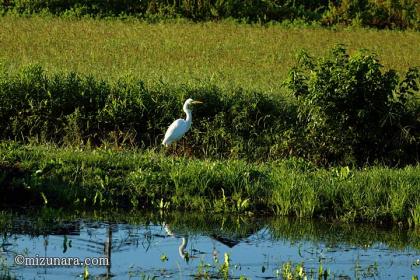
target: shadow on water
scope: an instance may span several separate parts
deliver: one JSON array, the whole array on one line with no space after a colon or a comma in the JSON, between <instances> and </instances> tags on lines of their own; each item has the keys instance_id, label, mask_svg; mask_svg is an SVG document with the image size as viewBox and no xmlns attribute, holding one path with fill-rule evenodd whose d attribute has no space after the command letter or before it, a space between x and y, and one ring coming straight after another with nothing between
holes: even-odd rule
<instances>
[{"instance_id":1,"label":"shadow on water","mask_svg":"<svg viewBox=\"0 0 420 280\"><path fill-rule=\"evenodd\" d=\"M233 278L248 277L242 279L286 279L288 275L298 279L293 271L303 270L308 279L322 277L326 279L409 279L420 274L420 230L408 230L400 228L379 228L372 225L337 224L310 220L299 220L280 217L261 217L253 215L226 215L190 213L98 212L84 212L70 213L45 208L15 212L7 211L0 212L0 279L66 279L70 278L109 279L156 279L164 278L187 279ZM63 258L76 257L82 261L89 257L103 262L95 266L86 266L82 263L63 265ZM43 257L56 257L62 266L47 266L40 263ZM26 265L16 264L15 257L25 256ZM27 257L38 257L37 261Z\"/></svg>"}]
</instances>

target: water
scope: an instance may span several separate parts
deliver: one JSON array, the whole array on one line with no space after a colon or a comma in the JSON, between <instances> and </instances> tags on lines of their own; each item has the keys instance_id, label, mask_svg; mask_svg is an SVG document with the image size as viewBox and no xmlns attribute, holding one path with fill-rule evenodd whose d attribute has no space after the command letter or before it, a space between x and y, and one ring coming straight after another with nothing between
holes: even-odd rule
<instances>
[{"instance_id":1,"label":"water","mask_svg":"<svg viewBox=\"0 0 420 280\"><path fill-rule=\"evenodd\" d=\"M88 272L90 279L154 279L193 279L220 278L227 275L230 279L245 276L249 279L282 279L285 265L290 264L293 270L301 264L308 278L317 277L320 266L329 273L328 279L410 279L414 276L420 276L420 232L415 230L380 228L369 225L348 225L270 217L189 214L183 213L158 214L146 213L81 213L73 214L43 210L35 213L31 211L18 214L2 212L0 222L2 238L0 242L0 275L8 279L81 279ZM20 255L24 257L38 257L37 262L41 264L41 257L75 257L82 261L87 257L105 261L108 257L109 265L89 266L85 272L85 265L59 266L37 266L17 265L13 260ZM229 256L228 275L223 268L226 252Z\"/></svg>"}]
</instances>

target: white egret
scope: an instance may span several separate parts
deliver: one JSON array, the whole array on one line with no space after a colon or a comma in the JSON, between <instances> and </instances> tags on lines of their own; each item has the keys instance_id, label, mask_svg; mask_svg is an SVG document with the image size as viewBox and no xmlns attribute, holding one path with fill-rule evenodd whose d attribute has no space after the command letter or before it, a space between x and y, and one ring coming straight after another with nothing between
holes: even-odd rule
<instances>
[{"instance_id":1,"label":"white egret","mask_svg":"<svg viewBox=\"0 0 420 280\"><path fill-rule=\"evenodd\" d=\"M172 143L178 140L190 129L192 121L192 111L189 107L190 105L197 104L202 104L203 102L192 100L194 99L189 98L185 102L183 106L183 109L186 114L186 119L178 119L173 122L166 131L164 139L162 143L163 145L168 146Z\"/></svg>"}]
</instances>

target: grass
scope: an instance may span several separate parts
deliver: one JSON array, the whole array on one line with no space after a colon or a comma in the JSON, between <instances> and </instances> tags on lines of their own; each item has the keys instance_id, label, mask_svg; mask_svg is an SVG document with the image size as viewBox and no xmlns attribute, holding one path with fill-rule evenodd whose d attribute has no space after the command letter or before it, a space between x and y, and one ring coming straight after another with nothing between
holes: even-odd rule
<instances>
[{"instance_id":1,"label":"grass","mask_svg":"<svg viewBox=\"0 0 420 280\"><path fill-rule=\"evenodd\" d=\"M195 24L183 21L151 24L135 20L106 20L0 16L0 60L3 68L2 91L9 99L2 98L2 119L14 118L11 122L4 120L3 139L17 139L31 142L35 136L43 145L50 140L44 132L54 132L62 144L70 143L73 148L25 145L4 141L0 146L0 164L1 206L10 201L27 204L82 207L115 207L165 209L185 209L220 212L265 211L287 216L310 217L327 217L346 221L401 222L413 225L420 225L419 178L419 165L393 169L378 166L359 170L317 168L301 160L294 159L265 162L259 156L263 154L279 159L292 151L285 135L294 131L290 126L294 121L296 107L291 99L284 98L285 90L281 85L295 59L295 52L305 47L315 56L323 55L336 43L345 43L351 52L362 47L376 52L385 68L404 72L408 67L420 65L419 32L381 31L365 29L346 29L298 28L275 25L270 26L244 25L228 22ZM192 143L211 143L200 151L201 159L168 156L158 150L143 151L130 149L115 151L104 148L111 146L99 142L102 149L90 149L89 144L76 149L74 143L87 142L102 133L103 139L115 139L116 144L138 138L137 144L156 147L164 129L180 111L180 102L190 94L207 97L207 102L195 116L202 116L188 136ZM253 163L236 159L254 153L260 161ZM48 71L46 76L39 67L27 68L23 66L35 62ZM83 76L57 74L74 70ZM261 131L253 123L266 123ZM216 112L214 104L224 106ZM207 159L216 153L219 159ZM122 76L130 76L125 80L117 80ZM145 88L138 80L145 80ZM221 160L227 154L230 160ZM203 130L207 139L203 141Z\"/></svg>"},{"instance_id":2,"label":"grass","mask_svg":"<svg viewBox=\"0 0 420 280\"><path fill-rule=\"evenodd\" d=\"M122 207L138 209L172 210L176 209L219 212L268 212L287 216L308 217L324 217L345 221L400 222L413 226L418 225L418 219L420 180L419 176L420 166L409 166L402 169L393 169L381 167L373 167L360 170L349 170L345 168L319 169L303 161L291 159L257 164L238 160L199 160L180 157L168 157L161 153L152 151L142 152L135 150L116 151L100 149L88 150L56 148L49 146L18 145L12 142L2 142L0 146L0 165L1 205L5 205L12 200L15 204L32 205L48 205L54 207L79 207L83 208Z\"/></svg>"},{"instance_id":3,"label":"grass","mask_svg":"<svg viewBox=\"0 0 420 280\"><path fill-rule=\"evenodd\" d=\"M182 21L151 24L135 20L130 21L85 19L73 20L62 18L0 16L0 60L6 64L9 72L16 72L24 65L37 62L51 72L75 71L113 80L123 75L129 74L151 83L161 80L173 84L195 84L209 81L222 87L239 87L277 93L283 90L280 85L293 63L296 51L303 48L309 49L312 54L317 56L325 54L326 50L338 43L345 43L351 51L362 48L366 48L376 52L385 67L403 71L412 66L420 65L420 54L419 49L420 33L413 31L381 31L364 29L289 28L279 25L267 26L249 25L226 22L215 23L211 22L196 24Z\"/></svg>"}]
</instances>

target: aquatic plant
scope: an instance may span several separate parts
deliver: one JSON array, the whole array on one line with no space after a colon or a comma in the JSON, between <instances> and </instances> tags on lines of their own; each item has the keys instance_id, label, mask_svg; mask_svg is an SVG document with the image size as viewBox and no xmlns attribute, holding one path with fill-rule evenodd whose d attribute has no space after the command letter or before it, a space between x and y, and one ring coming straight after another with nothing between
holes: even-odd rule
<instances>
[{"instance_id":1,"label":"aquatic plant","mask_svg":"<svg viewBox=\"0 0 420 280\"><path fill-rule=\"evenodd\" d=\"M222 275L223 279L229 279L230 261L230 256L229 254L225 252L224 255L224 261L219 268L219 273Z\"/></svg>"}]
</instances>

